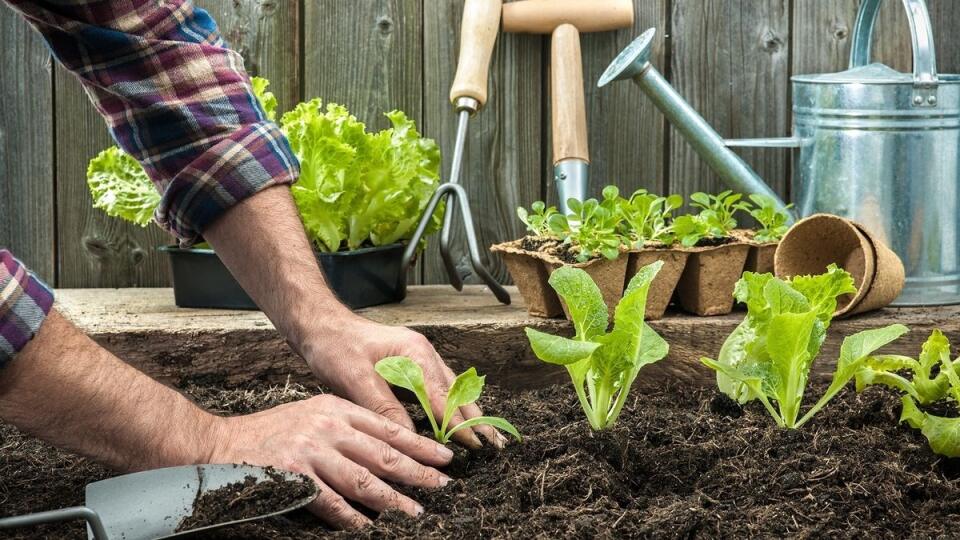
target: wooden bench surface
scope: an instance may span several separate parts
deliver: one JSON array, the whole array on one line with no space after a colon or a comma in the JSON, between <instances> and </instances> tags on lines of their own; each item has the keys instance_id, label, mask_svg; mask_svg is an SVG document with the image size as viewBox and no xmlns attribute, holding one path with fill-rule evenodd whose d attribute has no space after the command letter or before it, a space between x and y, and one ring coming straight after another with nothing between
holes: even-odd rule
<instances>
[{"instance_id":1,"label":"wooden bench surface","mask_svg":"<svg viewBox=\"0 0 960 540\"><path fill-rule=\"evenodd\" d=\"M291 351L262 312L250 311L181 309L174 306L172 289L64 289L57 291L58 306L68 318L102 344L143 371L175 385L194 380L240 384L255 378L281 383L287 379L309 382L311 376L303 361ZM543 386L566 379L564 370L540 362L531 354L522 328L529 326L552 332L571 332L567 321L541 319L527 315L515 288L510 288L514 303L503 307L483 286L467 286L461 294L448 286L414 286L403 303L359 310L365 317L387 324L408 326L426 335L457 372L473 365L493 383L514 388ZM701 356L715 357L724 339L742 319L743 312L706 318L673 313L651 324L672 346L668 358L643 370L637 385L658 385L669 376L697 385L713 385L713 373L698 362ZM960 339L960 306L929 308L890 308L845 320L835 321L813 373L816 379L829 379L843 337L858 331L895 323L907 324L912 331L888 351L915 356L932 329L941 328L953 339Z\"/></svg>"}]
</instances>

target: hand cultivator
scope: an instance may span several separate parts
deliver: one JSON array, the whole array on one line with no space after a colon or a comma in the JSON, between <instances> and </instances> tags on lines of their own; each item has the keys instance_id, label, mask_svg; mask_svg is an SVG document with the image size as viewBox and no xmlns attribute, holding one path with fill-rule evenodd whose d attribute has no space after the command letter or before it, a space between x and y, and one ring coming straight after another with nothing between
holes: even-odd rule
<instances>
[{"instance_id":1,"label":"hand cultivator","mask_svg":"<svg viewBox=\"0 0 960 540\"><path fill-rule=\"evenodd\" d=\"M450 251L450 239L455 211L460 207L472 267L474 271L488 286L500 302L510 305L510 295L492 276L482 261L467 193L459 183L465 143L470 118L481 110L487 101L487 84L489 64L499 28L502 0L466 0L461 31L461 46L458 70L450 94L450 100L458 114L458 124L450 175L447 182L439 187L426 208L415 232L404 253L401 268L406 269L410 267L416 254L418 245L433 217L434 212L442 200L447 199L440 239L440 249L445 268L451 283L456 290L462 290L463 282ZM399 279L406 281L406 272L401 272Z\"/></svg>"}]
</instances>

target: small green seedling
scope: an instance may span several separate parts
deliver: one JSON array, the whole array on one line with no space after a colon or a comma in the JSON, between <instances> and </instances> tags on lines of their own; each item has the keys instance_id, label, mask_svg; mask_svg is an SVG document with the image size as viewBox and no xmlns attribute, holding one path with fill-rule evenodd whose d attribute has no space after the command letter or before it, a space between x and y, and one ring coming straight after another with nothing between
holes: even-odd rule
<instances>
[{"instance_id":1,"label":"small green seedling","mask_svg":"<svg viewBox=\"0 0 960 540\"><path fill-rule=\"evenodd\" d=\"M673 234L678 241L685 247L693 247L700 243L704 238L710 237L710 229L706 221L698 215L683 215L677 217L671 224Z\"/></svg>"},{"instance_id":2,"label":"small green seedling","mask_svg":"<svg viewBox=\"0 0 960 540\"><path fill-rule=\"evenodd\" d=\"M611 426L617 421L630 389L642 367L665 358L669 349L668 344L644 322L645 308L650 284L663 265L661 260L641 269L630 282L615 311L613 331L608 332L608 312L599 288L585 271L571 267L562 267L552 273L549 282L567 305L577 334L572 339L545 333L526 327L526 333L535 354L541 361L566 367L574 385L577 396L593 430L602 430Z\"/></svg>"},{"instance_id":3,"label":"small green seedling","mask_svg":"<svg viewBox=\"0 0 960 540\"><path fill-rule=\"evenodd\" d=\"M676 239L671 224L674 211L683 204L683 198L678 195L664 197L653 194L642 189L635 192L629 200L620 199L619 210L622 218L621 227L621 234L629 244L638 249L643 247L646 241L654 241L666 245L672 245Z\"/></svg>"},{"instance_id":4,"label":"small green seedling","mask_svg":"<svg viewBox=\"0 0 960 540\"><path fill-rule=\"evenodd\" d=\"M857 388L859 392L872 383L886 385L902 392L902 409L900 421L920 430L935 453L952 458L960 457L960 418L951 418L936 416L921 410L920 406L927 406L944 400L952 402L955 409L960 413L960 362L951 359L951 344L941 330L934 330L923 346L919 359L899 356L880 357L866 363L857 374ZM896 372L911 374L909 378ZM934 376L934 370L939 370Z\"/></svg>"},{"instance_id":5,"label":"small green seedling","mask_svg":"<svg viewBox=\"0 0 960 540\"><path fill-rule=\"evenodd\" d=\"M525 225L530 234L538 238L548 238L553 236L550 227L550 219L554 216L558 214L558 210L553 206L549 207L542 201L537 201L531 204L531 208L529 212L524 208L520 206L517 210L517 214L519 218Z\"/></svg>"},{"instance_id":6,"label":"small green seedling","mask_svg":"<svg viewBox=\"0 0 960 540\"><path fill-rule=\"evenodd\" d=\"M750 198L755 206L749 212L759 225L759 228L754 236L754 240L761 243L770 243L779 242L789 229L788 222L790 217L784 212L777 209L775 202L771 197L760 194L751 194ZM786 208L792 207L792 204Z\"/></svg>"},{"instance_id":7,"label":"small green seedling","mask_svg":"<svg viewBox=\"0 0 960 540\"><path fill-rule=\"evenodd\" d=\"M557 236L576 248L578 262L584 262L599 256L612 260L619 257L622 240L618 231L620 218L617 208L619 195L616 187L608 186L604 191L604 199L602 203L593 198L582 202L572 198L567 202L571 212L567 217L559 214L550 219L551 231Z\"/></svg>"},{"instance_id":8,"label":"small green seedling","mask_svg":"<svg viewBox=\"0 0 960 540\"><path fill-rule=\"evenodd\" d=\"M736 211L749 211L749 204L742 201L742 195L728 190L715 195L698 192L690 195L691 205L701 209L699 216L706 226L710 237L723 238L729 237L731 233L738 225L734 215Z\"/></svg>"},{"instance_id":9,"label":"small green seedling","mask_svg":"<svg viewBox=\"0 0 960 540\"><path fill-rule=\"evenodd\" d=\"M741 403L759 399L779 426L792 429L801 427L829 402L873 357L875 351L897 339L909 330L901 324L859 332L844 339L832 382L822 397L800 418L799 414L810 371L824 341L840 296L856 292L852 277L845 271L832 264L824 275L816 276L797 276L786 282L769 274L745 273L736 286L735 297L748 307L747 317L724 342L717 360L702 358L704 364L717 371L718 388Z\"/></svg>"},{"instance_id":10,"label":"small green seedling","mask_svg":"<svg viewBox=\"0 0 960 540\"><path fill-rule=\"evenodd\" d=\"M505 419L485 416L472 418L451 427L449 424L455 412L460 407L473 403L480 397L485 381L485 376L479 376L474 367L457 376L449 390L442 423L438 425L432 410L427 392L422 369L418 364L408 357L396 356L382 359L375 366L377 373L392 385L406 389L415 394L429 421L434 432L435 439L442 444L448 444L453 434L462 429L480 425L490 425L508 433L520 441L521 437L516 428Z\"/></svg>"}]
</instances>

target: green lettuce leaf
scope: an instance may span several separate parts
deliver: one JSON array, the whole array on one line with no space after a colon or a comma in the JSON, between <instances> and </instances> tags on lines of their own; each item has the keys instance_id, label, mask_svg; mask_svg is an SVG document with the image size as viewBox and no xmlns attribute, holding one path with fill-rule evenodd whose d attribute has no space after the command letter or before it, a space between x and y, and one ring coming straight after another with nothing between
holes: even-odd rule
<instances>
[{"instance_id":1,"label":"green lettuce leaf","mask_svg":"<svg viewBox=\"0 0 960 540\"><path fill-rule=\"evenodd\" d=\"M102 210L109 216L119 218L143 227L151 222L155 211L160 202L161 197L139 162L115 146L101 152L89 162L87 173L87 182L94 208Z\"/></svg>"}]
</instances>

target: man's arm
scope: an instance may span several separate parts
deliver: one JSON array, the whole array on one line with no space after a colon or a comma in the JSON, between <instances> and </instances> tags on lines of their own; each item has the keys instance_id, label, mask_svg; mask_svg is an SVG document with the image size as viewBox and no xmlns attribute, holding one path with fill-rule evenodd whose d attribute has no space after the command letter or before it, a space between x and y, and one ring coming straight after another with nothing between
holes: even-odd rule
<instances>
[{"instance_id":1,"label":"man's arm","mask_svg":"<svg viewBox=\"0 0 960 540\"><path fill-rule=\"evenodd\" d=\"M36 336L0 371L0 418L50 443L124 471L198 463L245 463L268 465L309 475L321 488L321 494L309 507L331 525L344 528L362 525L370 521L345 501L350 499L378 511L398 509L414 516L423 510L415 501L390 488L381 478L423 488L437 488L450 480L430 466L448 464L453 452L431 440L418 436L375 414L333 396L320 396L247 416L221 418L203 411L182 395L137 371L94 343L54 310L50 312Z\"/></svg>"}]
</instances>

